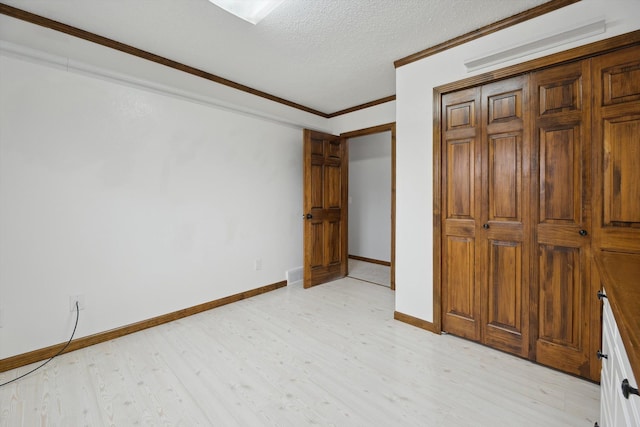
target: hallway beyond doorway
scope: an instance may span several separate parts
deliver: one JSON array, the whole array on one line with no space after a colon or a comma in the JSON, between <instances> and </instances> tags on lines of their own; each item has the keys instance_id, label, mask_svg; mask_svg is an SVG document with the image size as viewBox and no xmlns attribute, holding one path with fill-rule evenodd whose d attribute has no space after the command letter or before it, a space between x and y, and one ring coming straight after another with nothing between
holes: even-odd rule
<instances>
[{"instance_id":1,"label":"hallway beyond doorway","mask_svg":"<svg viewBox=\"0 0 640 427\"><path fill-rule=\"evenodd\" d=\"M348 277L354 278L360 280L387 287L390 287L390 267L383 265L349 258L348 271Z\"/></svg>"}]
</instances>

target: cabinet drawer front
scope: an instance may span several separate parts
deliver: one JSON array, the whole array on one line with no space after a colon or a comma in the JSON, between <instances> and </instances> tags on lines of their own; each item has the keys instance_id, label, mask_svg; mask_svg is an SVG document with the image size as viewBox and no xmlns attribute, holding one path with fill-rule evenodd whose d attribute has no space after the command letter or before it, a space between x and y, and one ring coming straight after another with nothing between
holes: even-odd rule
<instances>
[{"instance_id":1,"label":"cabinet drawer front","mask_svg":"<svg viewBox=\"0 0 640 427\"><path fill-rule=\"evenodd\" d=\"M627 379L632 386L637 388L638 384L632 372L629 360L610 306L606 298L603 303L602 353L607 355L608 359L602 359L601 376L601 426L640 426L640 396L632 396L628 399L624 398L621 388L622 380Z\"/></svg>"}]
</instances>

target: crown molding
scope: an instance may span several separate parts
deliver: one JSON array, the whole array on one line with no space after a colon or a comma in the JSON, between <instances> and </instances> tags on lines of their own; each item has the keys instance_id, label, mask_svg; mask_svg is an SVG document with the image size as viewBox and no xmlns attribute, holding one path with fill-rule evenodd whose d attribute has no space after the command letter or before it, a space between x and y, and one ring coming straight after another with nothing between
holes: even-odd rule
<instances>
[{"instance_id":1,"label":"crown molding","mask_svg":"<svg viewBox=\"0 0 640 427\"><path fill-rule=\"evenodd\" d=\"M518 24L564 7L580 1L581 0L552 0L548 2L533 8L483 27L413 54L395 61L393 65L397 68L442 52L487 35Z\"/></svg>"}]
</instances>

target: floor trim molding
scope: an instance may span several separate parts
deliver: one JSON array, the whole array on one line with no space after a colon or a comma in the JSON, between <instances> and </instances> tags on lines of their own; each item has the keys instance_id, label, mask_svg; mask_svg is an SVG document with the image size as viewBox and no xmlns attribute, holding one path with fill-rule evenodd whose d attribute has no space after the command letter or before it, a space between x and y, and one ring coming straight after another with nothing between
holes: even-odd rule
<instances>
[{"instance_id":1,"label":"floor trim molding","mask_svg":"<svg viewBox=\"0 0 640 427\"><path fill-rule=\"evenodd\" d=\"M441 332L434 323L408 315L394 310L394 319L425 330L438 334Z\"/></svg>"},{"instance_id":2,"label":"floor trim molding","mask_svg":"<svg viewBox=\"0 0 640 427\"><path fill-rule=\"evenodd\" d=\"M96 344L118 338L136 332L219 307L281 288L287 285L287 281L282 281L204 303L191 307L169 313L121 327L80 338L72 341L64 352L66 353ZM6 371L47 359L53 356L65 346L65 342L0 360L0 372Z\"/></svg>"},{"instance_id":3,"label":"floor trim molding","mask_svg":"<svg viewBox=\"0 0 640 427\"><path fill-rule=\"evenodd\" d=\"M374 259L353 255L348 255L348 258L361 261L377 264L387 266L391 266L391 262Z\"/></svg>"}]
</instances>

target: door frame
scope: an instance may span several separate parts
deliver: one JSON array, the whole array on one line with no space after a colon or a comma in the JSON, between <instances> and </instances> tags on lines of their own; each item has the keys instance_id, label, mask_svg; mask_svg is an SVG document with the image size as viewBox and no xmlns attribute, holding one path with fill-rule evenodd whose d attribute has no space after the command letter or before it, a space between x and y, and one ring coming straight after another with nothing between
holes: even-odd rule
<instances>
[{"instance_id":1,"label":"door frame","mask_svg":"<svg viewBox=\"0 0 640 427\"><path fill-rule=\"evenodd\" d=\"M391 132L391 249L390 272L390 286L392 290L396 290L395 277L395 251L396 221L396 122L389 123L362 129L343 133L339 136L346 139L358 137L386 132ZM349 215L348 210L346 215ZM348 226L348 217L347 224Z\"/></svg>"}]
</instances>

